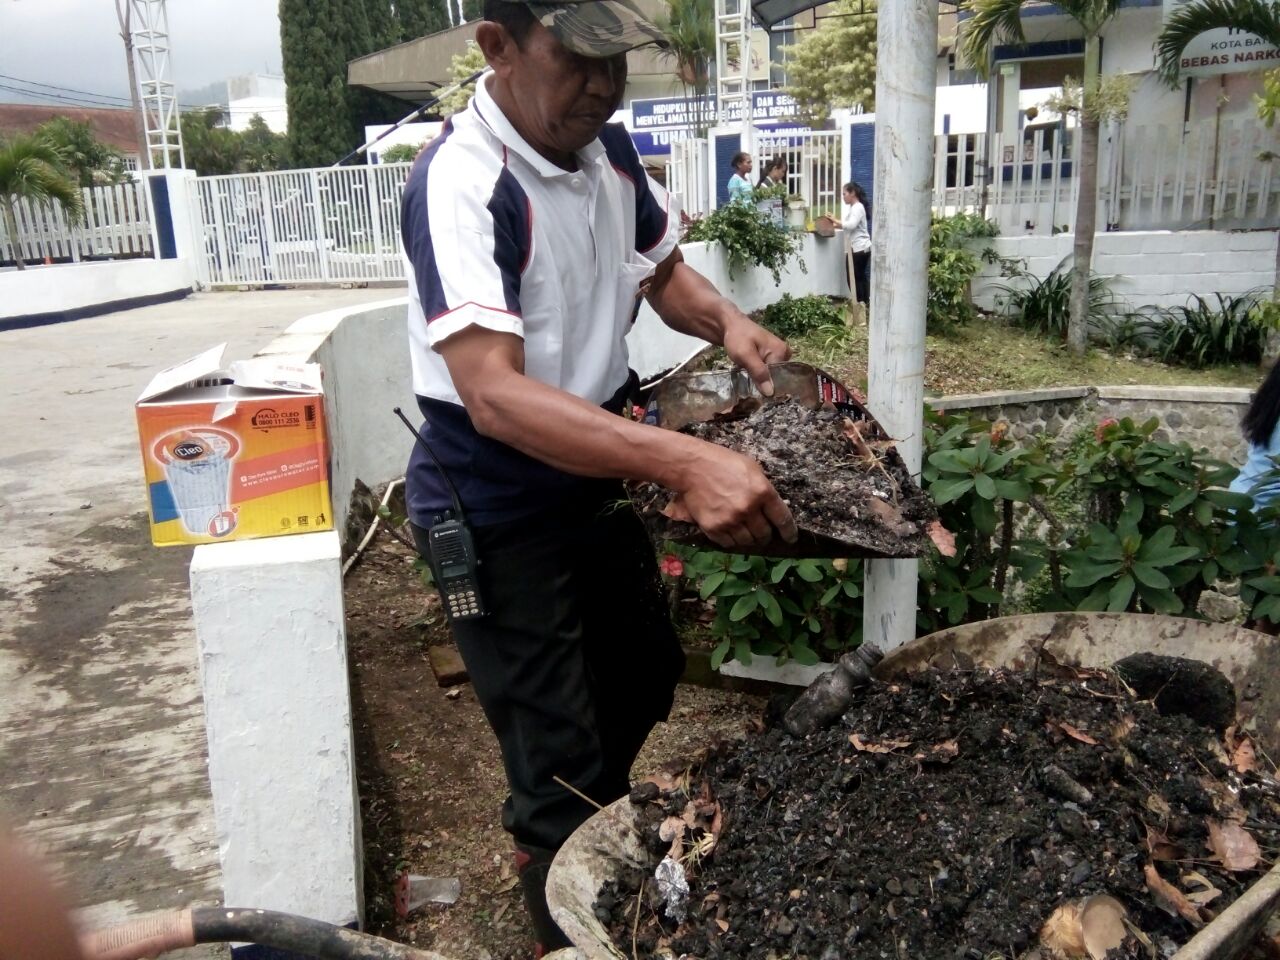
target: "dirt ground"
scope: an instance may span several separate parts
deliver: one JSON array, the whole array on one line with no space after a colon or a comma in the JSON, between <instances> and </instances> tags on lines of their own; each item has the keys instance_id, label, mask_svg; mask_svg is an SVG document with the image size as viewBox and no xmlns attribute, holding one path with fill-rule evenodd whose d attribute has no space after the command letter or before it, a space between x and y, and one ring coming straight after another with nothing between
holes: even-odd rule
<instances>
[{"instance_id":1,"label":"dirt ground","mask_svg":"<svg viewBox=\"0 0 1280 960\"><path fill-rule=\"evenodd\" d=\"M410 551L383 532L347 577L345 589L359 787L362 808L367 922L370 932L456 957L483 960L532 956L532 944L513 868L510 841L498 823L505 783L496 743L469 685L440 689L427 658L427 648L452 642L437 600L417 579ZM670 720L656 729L635 768L637 777L670 761L691 756L716 738L740 735L764 709L760 698L681 685ZM460 879L462 895L452 906L429 904L401 921L394 912L394 883L399 872Z\"/></svg>"}]
</instances>

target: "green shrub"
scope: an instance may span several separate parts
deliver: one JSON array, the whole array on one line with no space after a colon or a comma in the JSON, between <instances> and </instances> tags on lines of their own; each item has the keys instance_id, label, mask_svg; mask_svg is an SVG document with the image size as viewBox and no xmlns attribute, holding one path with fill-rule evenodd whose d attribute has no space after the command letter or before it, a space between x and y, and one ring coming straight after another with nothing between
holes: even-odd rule
<instances>
[{"instance_id":1,"label":"green shrub","mask_svg":"<svg viewBox=\"0 0 1280 960\"><path fill-rule=\"evenodd\" d=\"M803 260L798 254L801 244L801 236L791 234L784 225L776 224L770 216L745 203L728 203L719 207L707 216L690 221L683 239L687 242L718 242L723 246L728 257L730 275L756 265L771 271L776 286L781 283L781 272L792 257L796 259L802 272L808 272Z\"/></svg>"},{"instance_id":2,"label":"green shrub","mask_svg":"<svg viewBox=\"0 0 1280 960\"><path fill-rule=\"evenodd\" d=\"M1039 279L1021 267L1010 272L1017 282L997 285L1007 318L1015 324L1065 342L1070 314L1070 296L1075 268L1067 266L1072 257L1067 256L1045 278ZM1095 275L1090 275L1087 312L1091 325L1105 332L1116 330L1112 318L1123 311L1116 310L1120 300L1108 289L1113 278ZM1141 325L1136 323L1125 331L1134 343L1140 339Z\"/></svg>"},{"instance_id":3,"label":"green shrub","mask_svg":"<svg viewBox=\"0 0 1280 960\"><path fill-rule=\"evenodd\" d=\"M843 325L843 317L840 308L828 298L816 295L796 297L784 293L781 299L771 304L763 310L762 325L784 339L794 339L816 331L824 327L838 324Z\"/></svg>"},{"instance_id":4,"label":"green shrub","mask_svg":"<svg viewBox=\"0 0 1280 960\"><path fill-rule=\"evenodd\" d=\"M1240 580L1240 596L1250 617L1280 620L1280 503L1255 512L1250 497L1227 490L1237 470L1187 445L1155 439L1158 421L1106 420L1082 430L1065 446L1042 439L1017 444L1004 424L927 411L922 484L938 506L943 523L955 536L956 555L947 559L933 551L920 562L917 630L921 634L1006 613L1065 610L1105 610L1194 615L1202 591L1224 577ZM831 658L861 642L861 564L814 560L768 560L685 548L686 571L702 598L715 604L716 665L730 656L747 662L753 653L808 663ZM1268 479L1280 484L1280 468Z\"/></svg>"},{"instance_id":5,"label":"green shrub","mask_svg":"<svg viewBox=\"0 0 1280 960\"><path fill-rule=\"evenodd\" d=\"M991 247L977 254L972 250L974 240L996 237L999 231L997 224L975 214L961 213L946 217L934 217L931 226L928 275L927 329L942 331L972 319L976 312L970 300L970 283L982 267L983 262L996 262L998 256Z\"/></svg>"},{"instance_id":6,"label":"green shrub","mask_svg":"<svg viewBox=\"0 0 1280 960\"><path fill-rule=\"evenodd\" d=\"M1258 295L1253 293L1231 296L1216 292L1211 299L1193 294L1186 305L1156 311L1161 327L1154 353L1162 362L1200 368L1213 365L1261 362L1269 333L1277 328L1280 312L1271 305L1264 306Z\"/></svg>"},{"instance_id":7,"label":"green shrub","mask_svg":"<svg viewBox=\"0 0 1280 960\"><path fill-rule=\"evenodd\" d=\"M395 144L379 154L380 162L388 164L413 162L426 144L403 144Z\"/></svg>"}]
</instances>

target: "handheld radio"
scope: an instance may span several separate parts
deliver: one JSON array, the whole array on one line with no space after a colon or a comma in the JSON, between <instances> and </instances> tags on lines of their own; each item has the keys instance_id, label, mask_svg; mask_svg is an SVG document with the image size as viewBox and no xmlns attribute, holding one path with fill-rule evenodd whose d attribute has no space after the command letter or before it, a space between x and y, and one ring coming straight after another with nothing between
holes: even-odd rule
<instances>
[{"instance_id":1,"label":"handheld radio","mask_svg":"<svg viewBox=\"0 0 1280 960\"><path fill-rule=\"evenodd\" d=\"M486 614L479 587L477 574L478 560L471 531L468 526L460 498L447 472L421 435L398 407L393 410L427 453L439 471L449 490L454 509L447 512L443 521L432 526L428 533L428 561L448 618L451 622L481 618Z\"/></svg>"}]
</instances>

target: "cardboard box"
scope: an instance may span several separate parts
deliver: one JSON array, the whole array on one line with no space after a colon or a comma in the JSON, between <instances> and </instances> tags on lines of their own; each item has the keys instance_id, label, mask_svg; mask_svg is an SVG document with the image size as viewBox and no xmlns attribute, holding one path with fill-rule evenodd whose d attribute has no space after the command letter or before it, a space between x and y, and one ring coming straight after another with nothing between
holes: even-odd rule
<instances>
[{"instance_id":1,"label":"cardboard box","mask_svg":"<svg viewBox=\"0 0 1280 960\"><path fill-rule=\"evenodd\" d=\"M289 365L269 357L235 362L225 369L221 366L225 343L155 376L138 400L136 407L154 545L195 544L329 530L333 527L321 370L317 364Z\"/></svg>"}]
</instances>

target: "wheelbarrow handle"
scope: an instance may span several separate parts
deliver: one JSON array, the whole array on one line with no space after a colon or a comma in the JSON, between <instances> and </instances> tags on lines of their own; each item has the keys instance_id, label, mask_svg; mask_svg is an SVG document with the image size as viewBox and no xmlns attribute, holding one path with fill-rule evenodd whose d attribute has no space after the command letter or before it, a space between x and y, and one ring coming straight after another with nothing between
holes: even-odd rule
<instances>
[{"instance_id":1,"label":"wheelbarrow handle","mask_svg":"<svg viewBox=\"0 0 1280 960\"><path fill-rule=\"evenodd\" d=\"M418 949L328 923L281 912L253 909L208 907L177 910L149 915L89 934L81 942L88 960L143 960L174 950L205 943L244 942L316 957L322 960L447 960L441 954Z\"/></svg>"}]
</instances>

